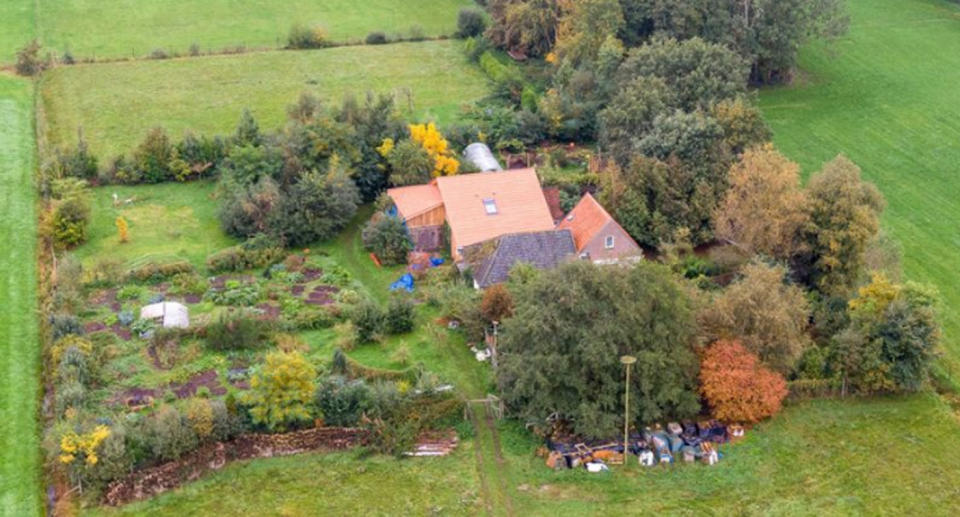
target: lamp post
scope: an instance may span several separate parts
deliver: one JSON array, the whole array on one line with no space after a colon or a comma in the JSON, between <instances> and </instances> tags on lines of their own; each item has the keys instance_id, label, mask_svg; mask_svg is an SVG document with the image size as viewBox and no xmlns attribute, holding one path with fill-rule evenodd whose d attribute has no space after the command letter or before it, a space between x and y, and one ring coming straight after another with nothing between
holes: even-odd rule
<instances>
[{"instance_id":1,"label":"lamp post","mask_svg":"<svg viewBox=\"0 0 960 517\"><path fill-rule=\"evenodd\" d=\"M625 355L620 357L620 362L625 365L626 372L625 387L625 408L624 437L624 449L623 454L624 464L627 464L628 444L629 409L630 376L631 367L637 360L634 356Z\"/></svg>"}]
</instances>

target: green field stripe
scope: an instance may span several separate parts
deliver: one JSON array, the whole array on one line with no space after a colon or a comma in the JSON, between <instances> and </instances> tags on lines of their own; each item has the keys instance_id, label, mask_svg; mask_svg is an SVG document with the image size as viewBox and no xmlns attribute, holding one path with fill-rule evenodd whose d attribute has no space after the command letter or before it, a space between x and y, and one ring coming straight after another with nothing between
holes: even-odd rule
<instances>
[{"instance_id":1,"label":"green field stripe","mask_svg":"<svg viewBox=\"0 0 960 517\"><path fill-rule=\"evenodd\" d=\"M0 208L0 244L0 379L0 515L28 516L41 514L39 440L37 405L39 389L39 346L36 310L36 279L35 262L36 220L32 177L34 149L31 120L30 84L0 77Z\"/></svg>"}]
</instances>

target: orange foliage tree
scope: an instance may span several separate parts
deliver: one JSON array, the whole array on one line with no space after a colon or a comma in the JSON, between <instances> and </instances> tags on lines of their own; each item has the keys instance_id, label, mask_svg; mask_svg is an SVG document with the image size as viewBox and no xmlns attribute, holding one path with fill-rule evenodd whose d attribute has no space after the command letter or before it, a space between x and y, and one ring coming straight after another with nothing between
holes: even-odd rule
<instances>
[{"instance_id":1,"label":"orange foliage tree","mask_svg":"<svg viewBox=\"0 0 960 517\"><path fill-rule=\"evenodd\" d=\"M786 382L781 375L762 366L756 356L751 353L738 341L720 340L711 345L705 352L702 359L700 375L701 391L711 408L716 418L726 421L752 423L774 415L781 409L781 404L787 393Z\"/></svg>"}]
</instances>

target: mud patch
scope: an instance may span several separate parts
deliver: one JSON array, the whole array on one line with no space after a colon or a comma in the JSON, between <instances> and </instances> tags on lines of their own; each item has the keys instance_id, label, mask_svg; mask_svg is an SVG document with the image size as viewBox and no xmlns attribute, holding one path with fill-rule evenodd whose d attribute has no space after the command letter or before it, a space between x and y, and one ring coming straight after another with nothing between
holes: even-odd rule
<instances>
[{"instance_id":1,"label":"mud patch","mask_svg":"<svg viewBox=\"0 0 960 517\"><path fill-rule=\"evenodd\" d=\"M224 388L219 381L217 372L213 370L207 370L191 377L185 384L172 384L170 387L178 398L182 399L191 397L195 395L199 387L206 386L212 395L219 396L225 395L228 391Z\"/></svg>"},{"instance_id":2,"label":"mud patch","mask_svg":"<svg viewBox=\"0 0 960 517\"><path fill-rule=\"evenodd\" d=\"M89 322L84 325L84 332L88 334L102 331L108 328L104 323L100 322Z\"/></svg>"},{"instance_id":3,"label":"mud patch","mask_svg":"<svg viewBox=\"0 0 960 517\"><path fill-rule=\"evenodd\" d=\"M312 290L305 301L305 303L312 305L329 305L335 302L333 297L339 290L339 288L332 286L318 286Z\"/></svg>"}]
</instances>

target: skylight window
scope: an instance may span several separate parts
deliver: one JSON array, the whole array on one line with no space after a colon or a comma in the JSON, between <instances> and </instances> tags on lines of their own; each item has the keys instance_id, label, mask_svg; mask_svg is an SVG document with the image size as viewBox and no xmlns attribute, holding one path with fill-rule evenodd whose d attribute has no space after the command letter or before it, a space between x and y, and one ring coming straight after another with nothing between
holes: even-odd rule
<instances>
[{"instance_id":1,"label":"skylight window","mask_svg":"<svg viewBox=\"0 0 960 517\"><path fill-rule=\"evenodd\" d=\"M484 208L487 215L495 215L498 213L498 209L494 199L484 199L483 202Z\"/></svg>"}]
</instances>

